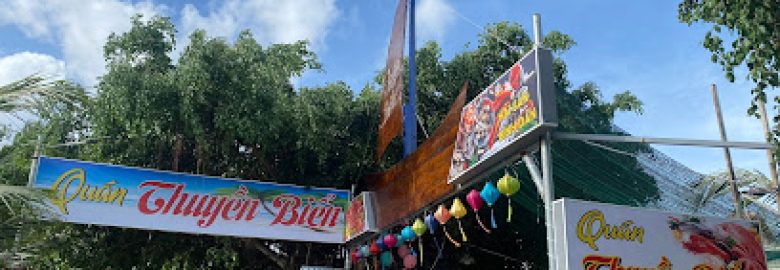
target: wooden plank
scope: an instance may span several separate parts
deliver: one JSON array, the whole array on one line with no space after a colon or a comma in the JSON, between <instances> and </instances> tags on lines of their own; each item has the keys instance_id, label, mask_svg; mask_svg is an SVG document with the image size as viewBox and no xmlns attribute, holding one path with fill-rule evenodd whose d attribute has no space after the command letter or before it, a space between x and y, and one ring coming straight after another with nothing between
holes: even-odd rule
<instances>
[{"instance_id":1,"label":"wooden plank","mask_svg":"<svg viewBox=\"0 0 780 270\"><path fill-rule=\"evenodd\" d=\"M452 154L460 120L460 115L465 102L467 84L464 84L459 95L453 103L447 115L429 139L419 146L417 150L405 159L383 172L366 176L365 180L369 190L376 193L377 206L384 206L376 208L377 225L380 229L384 229L395 224L452 191L454 187L447 184L447 180Z\"/></svg>"}]
</instances>

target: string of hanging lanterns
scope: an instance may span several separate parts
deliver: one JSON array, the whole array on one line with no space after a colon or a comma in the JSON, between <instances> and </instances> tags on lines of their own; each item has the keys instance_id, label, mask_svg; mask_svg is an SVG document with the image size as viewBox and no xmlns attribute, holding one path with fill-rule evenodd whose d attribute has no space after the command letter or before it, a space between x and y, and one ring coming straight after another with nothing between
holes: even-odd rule
<instances>
[{"instance_id":1,"label":"string of hanging lanterns","mask_svg":"<svg viewBox=\"0 0 780 270\"><path fill-rule=\"evenodd\" d=\"M423 237L426 233L430 234L437 250L436 259L441 257L444 245L439 243L435 235L439 227L450 243L457 248L461 247L463 242L469 242L460 220L467 215L469 211L458 197L454 197L449 209L443 203L438 205L434 213L425 212L424 216L415 218L411 225L406 225L400 229L400 233L394 233L390 230L365 244L357 247L350 252L353 264L358 264L362 262L368 265L371 258L375 269L388 269L396 263L393 253L394 248L400 261L400 265L405 269L412 269L423 264ZM485 233L491 233L491 229L497 228L493 207L502 194L507 197L507 223L511 223L512 213L512 207L511 196L520 191L521 182L505 170L504 174L495 184L491 181L487 181L481 190L473 189L465 195L465 199L474 214L478 224ZM453 217L456 219L461 237L460 242L451 236L448 231L446 225ZM490 208L491 216L490 229L483 223L478 214L479 209L485 204ZM418 244L416 250L411 246L415 240Z\"/></svg>"}]
</instances>

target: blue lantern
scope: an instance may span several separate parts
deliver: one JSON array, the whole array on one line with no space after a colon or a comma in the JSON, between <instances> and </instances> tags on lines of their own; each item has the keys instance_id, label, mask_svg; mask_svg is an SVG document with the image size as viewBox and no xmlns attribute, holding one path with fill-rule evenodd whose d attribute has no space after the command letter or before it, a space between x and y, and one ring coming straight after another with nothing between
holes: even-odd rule
<instances>
[{"instance_id":1,"label":"blue lantern","mask_svg":"<svg viewBox=\"0 0 780 270\"><path fill-rule=\"evenodd\" d=\"M412 241L416 238L416 234L414 231L411 226L406 226L402 231L402 233L401 234L404 240L404 241L408 242Z\"/></svg>"},{"instance_id":2,"label":"blue lantern","mask_svg":"<svg viewBox=\"0 0 780 270\"><path fill-rule=\"evenodd\" d=\"M424 221L428 229L431 234L434 234L439 224L438 222L433 215L434 214L429 214L425 217Z\"/></svg>"},{"instance_id":3,"label":"blue lantern","mask_svg":"<svg viewBox=\"0 0 780 270\"><path fill-rule=\"evenodd\" d=\"M376 243L377 247L381 250L386 250L387 248L387 247L384 242L384 235L380 235L376 241Z\"/></svg>"}]
</instances>

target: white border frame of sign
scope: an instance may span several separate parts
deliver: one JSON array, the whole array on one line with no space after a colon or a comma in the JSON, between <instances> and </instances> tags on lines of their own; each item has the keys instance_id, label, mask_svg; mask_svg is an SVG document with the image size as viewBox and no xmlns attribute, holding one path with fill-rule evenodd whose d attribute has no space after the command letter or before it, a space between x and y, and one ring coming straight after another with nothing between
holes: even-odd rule
<instances>
[{"instance_id":1,"label":"white border frame of sign","mask_svg":"<svg viewBox=\"0 0 780 270\"><path fill-rule=\"evenodd\" d=\"M546 132L554 130L558 125L557 118L556 91L553 79L553 58L550 50L539 47L535 47L515 63L518 63L530 55L534 53L537 70L537 97L539 97L539 123L514 139L505 147L498 150L490 156L485 159L479 161L474 165L452 178L448 180L448 184L466 184L475 180L475 177L489 171L497 165L504 162L508 159L517 159L519 153L534 152L539 146L539 142ZM508 70L499 77L506 75Z\"/></svg>"},{"instance_id":2,"label":"white border frame of sign","mask_svg":"<svg viewBox=\"0 0 780 270\"><path fill-rule=\"evenodd\" d=\"M366 238L372 238L379 233L379 229L376 225L376 196L374 192L364 191L354 197L362 196L363 200L363 205L365 213L364 223L367 228L365 231L361 232L356 235L352 236L348 239L344 239L344 243L348 245L362 242L366 240ZM345 231L346 229L346 212L345 214ZM347 209L345 212L349 210ZM346 230L344 233L346 234ZM351 206L351 199L350 204Z\"/></svg>"}]
</instances>

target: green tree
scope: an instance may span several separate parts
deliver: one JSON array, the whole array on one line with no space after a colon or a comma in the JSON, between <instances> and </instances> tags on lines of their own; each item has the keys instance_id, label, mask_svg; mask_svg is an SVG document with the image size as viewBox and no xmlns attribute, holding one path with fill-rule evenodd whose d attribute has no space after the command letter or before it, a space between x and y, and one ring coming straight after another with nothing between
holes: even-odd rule
<instances>
[{"instance_id":1,"label":"green tree","mask_svg":"<svg viewBox=\"0 0 780 270\"><path fill-rule=\"evenodd\" d=\"M712 53L711 60L722 67L728 80L732 82L735 80L735 68L746 67L748 71L747 77L755 84L751 90L753 101L748 111L749 115L757 115L757 101L767 102L767 88L776 88L780 86L780 2L773 0L732 0L728 1L708 0L685 0L679 4L679 20L690 25L699 22L709 23L712 27L705 35L703 42L703 46ZM775 125L772 133L776 146L780 143L777 139L780 134L780 119L776 115L774 119ZM774 101L780 101L780 97L774 94Z\"/></svg>"},{"instance_id":2,"label":"green tree","mask_svg":"<svg viewBox=\"0 0 780 270\"><path fill-rule=\"evenodd\" d=\"M100 144L93 149L92 159L133 166L156 167L162 169L170 169L171 160L168 154L175 136L182 129L176 90L171 83L171 70L174 68L168 55L175 45L173 24L167 19L157 18L144 22L137 16L132 19L132 29L121 35L111 34L108 39L104 48L104 55L106 59L107 73L101 78L97 88L97 95L90 113L92 117L93 131L95 136L112 138L111 143Z\"/></svg>"},{"instance_id":3,"label":"green tree","mask_svg":"<svg viewBox=\"0 0 780 270\"><path fill-rule=\"evenodd\" d=\"M135 16L130 31L110 36L105 47L107 73L101 80L89 111L90 137L107 139L81 148L78 158L102 162L211 175L306 185L346 188L364 174L374 146L365 130L377 125L374 115L378 109L378 93L368 88L357 97L344 83L334 83L325 86L295 90L289 80L307 69L320 67L306 42L261 46L248 31L242 32L234 43L208 37L204 31L194 31L177 64L168 57L174 46L173 27L169 19L156 17L145 21ZM39 230L35 263L37 267L122 268L220 268L295 269L302 264L337 264L338 246L278 241L178 234L107 227L86 227L82 225L56 224Z\"/></svg>"}]
</instances>

